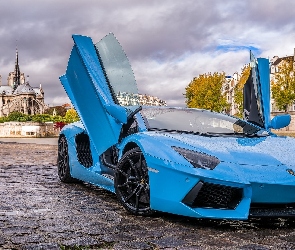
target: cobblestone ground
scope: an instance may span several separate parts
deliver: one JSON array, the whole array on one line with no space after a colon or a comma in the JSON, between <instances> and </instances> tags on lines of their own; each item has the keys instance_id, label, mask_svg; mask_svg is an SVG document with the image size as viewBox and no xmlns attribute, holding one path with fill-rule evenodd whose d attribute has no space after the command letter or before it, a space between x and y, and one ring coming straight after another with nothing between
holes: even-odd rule
<instances>
[{"instance_id":1,"label":"cobblestone ground","mask_svg":"<svg viewBox=\"0 0 295 250\"><path fill-rule=\"evenodd\" d=\"M5 143L0 143L0 249L187 249L248 249L295 249L294 220L253 220L244 222L228 221L199 220L165 214L158 214L152 217L138 217L130 215L119 205L114 194L102 190L86 184L63 184L58 180L56 166L57 147L48 145Z\"/></svg>"}]
</instances>

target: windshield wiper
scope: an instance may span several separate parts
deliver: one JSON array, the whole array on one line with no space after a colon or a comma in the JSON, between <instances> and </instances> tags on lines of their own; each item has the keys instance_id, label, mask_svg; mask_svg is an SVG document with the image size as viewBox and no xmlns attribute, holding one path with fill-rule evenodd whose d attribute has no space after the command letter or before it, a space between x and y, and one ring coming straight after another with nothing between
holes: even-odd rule
<instances>
[{"instance_id":1,"label":"windshield wiper","mask_svg":"<svg viewBox=\"0 0 295 250\"><path fill-rule=\"evenodd\" d=\"M260 130L254 133L245 133L246 136L251 137L265 137L270 135L268 131L264 130Z\"/></svg>"},{"instance_id":2,"label":"windshield wiper","mask_svg":"<svg viewBox=\"0 0 295 250\"><path fill-rule=\"evenodd\" d=\"M245 133L233 132L206 132L202 133L201 131L200 135L205 136L215 137L220 136L243 136L244 134Z\"/></svg>"},{"instance_id":3,"label":"windshield wiper","mask_svg":"<svg viewBox=\"0 0 295 250\"><path fill-rule=\"evenodd\" d=\"M127 116L127 123L122 125L121 132L119 138L119 142L127 135L128 131L133 123L135 119L134 117L138 112L142 110L142 106L140 106L133 111Z\"/></svg>"},{"instance_id":4,"label":"windshield wiper","mask_svg":"<svg viewBox=\"0 0 295 250\"><path fill-rule=\"evenodd\" d=\"M195 135L211 137L220 135L217 133L201 132L190 131L182 130L169 129L157 128L150 128L147 130L152 131L165 132L169 133L186 134L191 134Z\"/></svg>"},{"instance_id":5,"label":"windshield wiper","mask_svg":"<svg viewBox=\"0 0 295 250\"><path fill-rule=\"evenodd\" d=\"M150 128L147 130L152 131L157 131L161 132L176 133L189 134L193 134L197 135L201 134L200 132L188 131L180 130L172 129L156 128Z\"/></svg>"},{"instance_id":6,"label":"windshield wiper","mask_svg":"<svg viewBox=\"0 0 295 250\"><path fill-rule=\"evenodd\" d=\"M140 106L133 111L127 116L127 122L133 118L135 114L136 114L140 111L142 110L142 106Z\"/></svg>"},{"instance_id":7,"label":"windshield wiper","mask_svg":"<svg viewBox=\"0 0 295 250\"><path fill-rule=\"evenodd\" d=\"M186 134L190 134L202 136L209 137L227 136L249 136L251 137L256 135L254 134L250 134L235 132L231 132L227 133L223 132L199 132L189 131L170 129L154 128L150 128L147 130L151 131L155 131L171 133ZM262 135L265 136L267 135Z\"/></svg>"}]
</instances>

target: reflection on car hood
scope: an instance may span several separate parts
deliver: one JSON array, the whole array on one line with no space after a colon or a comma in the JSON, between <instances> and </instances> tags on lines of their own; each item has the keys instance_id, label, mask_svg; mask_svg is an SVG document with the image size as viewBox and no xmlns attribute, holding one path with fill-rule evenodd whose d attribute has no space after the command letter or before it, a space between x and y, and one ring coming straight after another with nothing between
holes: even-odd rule
<instances>
[{"instance_id":1,"label":"reflection on car hood","mask_svg":"<svg viewBox=\"0 0 295 250\"><path fill-rule=\"evenodd\" d=\"M199 150L217 157L222 161L250 165L279 165L283 164L291 166L295 164L295 156L294 152L295 146L295 139L288 137L278 137L272 136L253 138L220 137L209 137L186 134L172 134L168 133L164 135L182 142L182 143L190 145Z\"/></svg>"}]
</instances>

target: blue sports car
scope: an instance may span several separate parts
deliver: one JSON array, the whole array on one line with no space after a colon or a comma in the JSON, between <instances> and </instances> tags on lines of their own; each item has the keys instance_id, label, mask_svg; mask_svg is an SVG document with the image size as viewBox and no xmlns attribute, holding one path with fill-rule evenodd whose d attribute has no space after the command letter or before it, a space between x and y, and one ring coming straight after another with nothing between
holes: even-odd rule
<instances>
[{"instance_id":1,"label":"blue sports car","mask_svg":"<svg viewBox=\"0 0 295 250\"><path fill-rule=\"evenodd\" d=\"M198 218L235 219L245 220L250 216L295 216L295 139L275 135L270 130L285 127L290 123L290 115L278 116L270 120L269 95L269 65L267 59L251 59L251 73L244 90L244 103L246 119L240 119L223 114L199 109L162 107L156 106L140 107L136 82L129 62L121 46L114 35L110 33L97 43L93 43L91 38L79 35L73 35L74 45L70 55L66 72L60 80L80 117L81 121L65 126L60 133L58 144L58 175L62 182L84 181L115 193L120 203L131 213L141 215L149 215L157 211Z\"/></svg>"}]
</instances>

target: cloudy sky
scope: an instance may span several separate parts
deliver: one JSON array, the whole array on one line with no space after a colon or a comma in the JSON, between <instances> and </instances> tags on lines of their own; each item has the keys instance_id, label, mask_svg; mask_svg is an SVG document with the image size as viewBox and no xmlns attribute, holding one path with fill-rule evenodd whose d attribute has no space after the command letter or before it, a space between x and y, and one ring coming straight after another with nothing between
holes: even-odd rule
<instances>
[{"instance_id":1,"label":"cloudy sky","mask_svg":"<svg viewBox=\"0 0 295 250\"><path fill-rule=\"evenodd\" d=\"M41 83L45 93L45 102L51 106L59 105L69 101L58 79L65 71L72 44L71 34L78 34L90 36L95 43L110 32L114 33L128 56L133 69L140 93L156 96L166 101L168 105L177 106L185 106L185 99L183 95L185 88L194 77L207 72L224 72L228 75L232 75L236 70L240 72L243 65L249 62L249 49L253 51L256 57L262 57L271 58L276 55L280 56L293 55L295 46L295 26L294 17L295 1L287 0L272 1L266 0L246 0L242 1L230 0L183 0L179 1L167 0L82 0L12 0L0 2L0 74L2 78L2 85L6 85L8 73L14 70L16 44L19 51L20 70L29 76L31 86L37 86Z\"/></svg>"}]
</instances>

